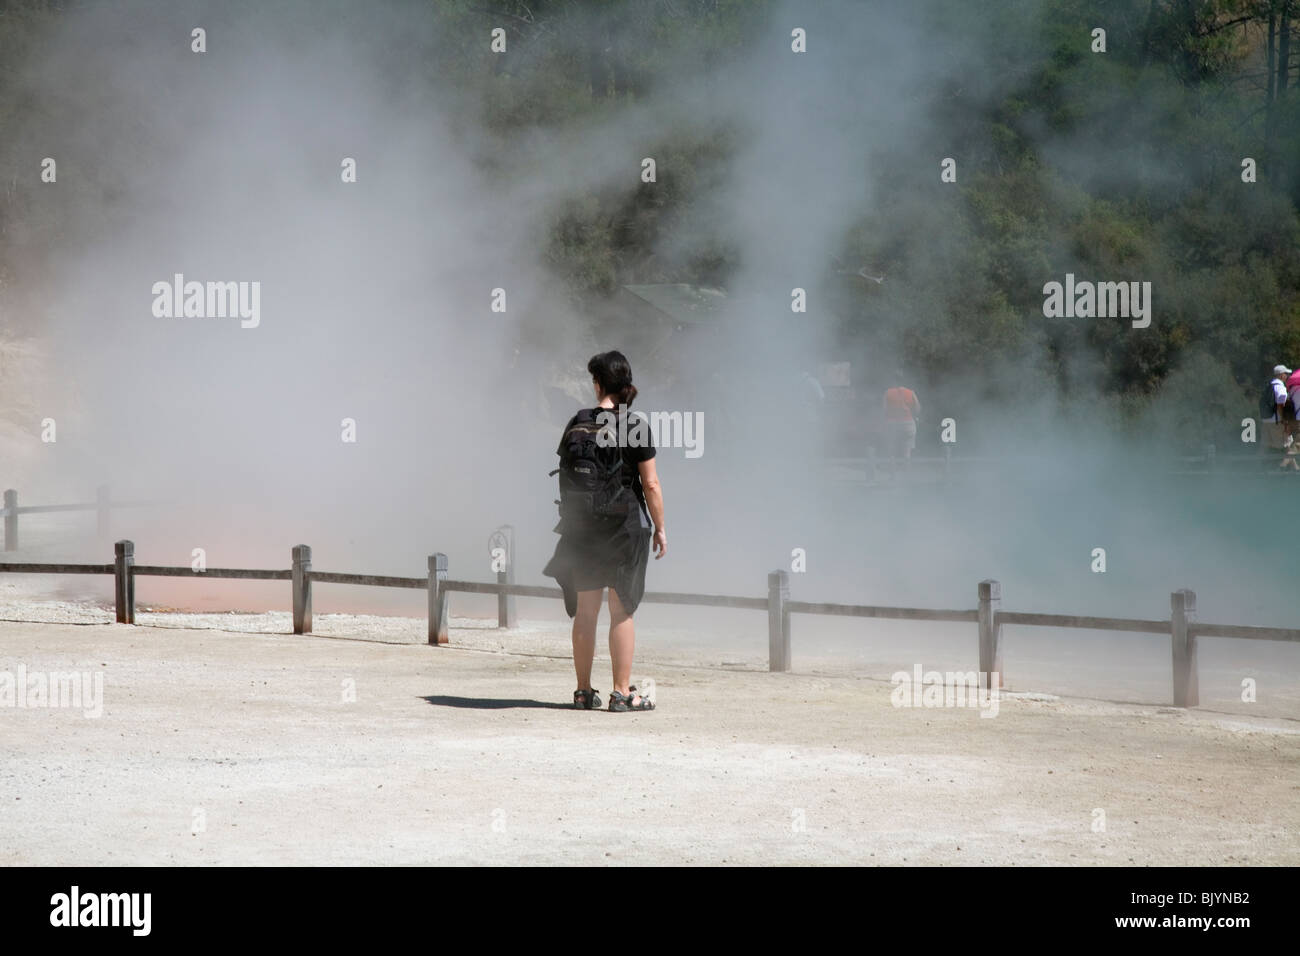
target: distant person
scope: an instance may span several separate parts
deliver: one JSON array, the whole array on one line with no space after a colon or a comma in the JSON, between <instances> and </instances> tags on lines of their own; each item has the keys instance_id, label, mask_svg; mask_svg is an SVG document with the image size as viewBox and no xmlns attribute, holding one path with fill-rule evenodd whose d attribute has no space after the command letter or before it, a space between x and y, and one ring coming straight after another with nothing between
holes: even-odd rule
<instances>
[{"instance_id":1,"label":"distant person","mask_svg":"<svg viewBox=\"0 0 1300 956\"><path fill-rule=\"evenodd\" d=\"M609 639L613 685L608 710L615 712L651 710L655 705L630 686L635 641L633 616L644 594L645 577L652 540L657 559L667 554L663 500L648 425L636 428L637 418L627 410L637 394L629 362L621 352L612 351L595 355L588 363L596 399L596 407L579 410L566 425L559 445L560 521L554 530L562 536L543 574L555 579L563 591L566 611L573 618L572 643L577 685L573 698L576 709L599 709L602 703L591 683L597 622L604 594L608 587L610 616Z\"/></svg>"},{"instance_id":2,"label":"distant person","mask_svg":"<svg viewBox=\"0 0 1300 956\"><path fill-rule=\"evenodd\" d=\"M1300 367L1288 374L1285 384L1288 394L1288 399L1294 393L1297 387L1300 387ZM1277 366L1276 368L1285 366Z\"/></svg>"},{"instance_id":3,"label":"distant person","mask_svg":"<svg viewBox=\"0 0 1300 956\"><path fill-rule=\"evenodd\" d=\"M819 421L826 401L826 394L823 386L816 376L806 370L801 373L801 390L808 417L813 421Z\"/></svg>"},{"instance_id":4,"label":"distant person","mask_svg":"<svg viewBox=\"0 0 1300 956\"><path fill-rule=\"evenodd\" d=\"M884 393L884 416L886 445L892 469L901 458L905 469L909 467L911 454L915 447L916 428L920 413L920 403L914 392L902 384L903 376L896 371L892 377L893 385Z\"/></svg>"},{"instance_id":5,"label":"distant person","mask_svg":"<svg viewBox=\"0 0 1300 956\"><path fill-rule=\"evenodd\" d=\"M824 453L827 439L830 431L827 415L826 392L818 377L806 370L801 371L798 385L796 389L796 406L799 426L808 429L806 433L811 440L816 436L817 447Z\"/></svg>"},{"instance_id":6,"label":"distant person","mask_svg":"<svg viewBox=\"0 0 1300 956\"><path fill-rule=\"evenodd\" d=\"M1286 431L1284 456L1280 464L1282 468L1290 468L1294 470L1300 470L1295 457L1300 448L1300 369L1296 369L1286 379L1287 399L1282 411L1282 419Z\"/></svg>"},{"instance_id":7,"label":"distant person","mask_svg":"<svg viewBox=\"0 0 1300 956\"><path fill-rule=\"evenodd\" d=\"M1272 370L1272 379L1266 386L1260 400L1260 416L1266 441L1266 448L1280 450L1285 448L1291 443L1286 416L1286 408L1289 396L1287 382L1293 371L1279 363Z\"/></svg>"}]
</instances>

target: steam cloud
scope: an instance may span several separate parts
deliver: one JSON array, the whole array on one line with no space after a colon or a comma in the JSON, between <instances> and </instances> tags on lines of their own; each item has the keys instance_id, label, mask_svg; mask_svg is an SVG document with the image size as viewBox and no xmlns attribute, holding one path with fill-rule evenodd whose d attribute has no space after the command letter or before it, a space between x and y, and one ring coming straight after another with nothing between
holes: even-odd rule
<instances>
[{"instance_id":1,"label":"steam cloud","mask_svg":"<svg viewBox=\"0 0 1300 956\"><path fill-rule=\"evenodd\" d=\"M79 6L21 73L40 118L10 130L26 182L44 155L59 158L59 185L32 187L62 225L57 256L4 295L48 349L46 390L32 411L59 420L59 436L11 483L78 493L107 480L122 494L174 499L174 509L125 517L142 563L188 563L191 547L205 547L212 566L285 566L290 544L312 543L318 568L418 575L433 549L449 553L455 577L488 577L487 532L502 521L518 527L518 580L535 583L552 545L554 420L542 407L543 388L563 382L585 401L587 357L622 344L594 333L598 317L574 310L544 254L555 211L608 188L639 189L639 162L680 131L729 131L732 150L705 171L711 185L653 251L668 273L706 238L735 253L725 313L665 383L648 357L630 354L644 406L703 413L707 454L660 453L672 554L652 567L649 588L757 594L766 573L806 548L810 571L794 580L795 596L850 602L971 607L979 578L1002 579L1009 607L1162 616L1170 589L1190 585L1224 618L1286 624L1288 577L1268 506L1247 496L1178 484L1140 464L1157 424L1134 444L1114 437L1107 408L1089 403L1095 357L1085 349L1050 361L1038 335L997 368L964 368L955 343L947 377L912 381L928 411L926 428L947 416L986 454L1035 456L993 478L874 491L826 482L820 462L827 434L790 397L799 372L842 354L829 292L846 240L876 223L898 226L907 253L884 282L882 311L862 316L868 334L847 346L856 379L869 385L902 356L887 344L924 331L922 314L960 238L945 230L939 160L962 150L931 98L964 78L970 110L998 92L977 5L939 29L929 5L783 4L756 13L741 56L711 62L689 43L666 54L645 98L506 142L482 123L483 91L442 83L441 13L411 4L124 4ZM197 281L260 282L262 320L253 330L230 318L155 318L151 286L178 273ZM1068 151L1071 164L1105 165L1104 145ZM790 56L790 27L807 29L810 54ZM790 312L790 289L807 288L812 304L806 315ZM487 23L462 42L489 57ZM1108 573L1088 573L1092 548L1108 549ZM189 51L192 27L207 29L208 53ZM358 182L340 182L343 158L357 159ZM507 312L489 310L492 289L506 289ZM356 444L340 441L342 419L357 421ZM575 12L565 26L578 34L591 25ZM1057 387L1073 380L1072 406Z\"/></svg>"}]
</instances>

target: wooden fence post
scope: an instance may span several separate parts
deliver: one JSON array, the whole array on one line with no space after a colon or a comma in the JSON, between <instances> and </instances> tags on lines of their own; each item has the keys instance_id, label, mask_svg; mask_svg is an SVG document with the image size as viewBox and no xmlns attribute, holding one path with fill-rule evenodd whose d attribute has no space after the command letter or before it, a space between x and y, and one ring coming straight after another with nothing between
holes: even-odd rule
<instances>
[{"instance_id":1,"label":"wooden fence post","mask_svg":"<svg viewBox=\"0 0 1300 956\"><path fill-rule=\"evenodd\" d=\"M515 544L513 527L505 524L494 532L491 541L493 548L500 547L505 551L505 568L497 572L497 583L504 585L511 585L515 584L514 564ZM516 602L514 596L498 592L498 628L513 628L516 623Z\"/></svg>"},{"instance_id":2,"label":"wooden fence post","mask_svg":"<svg viewBox=\"0 0 1300 956\"><path fill-rule=\"evenodd\" d=\"M791 669L790 613L786 606L789 596L789 574L784 570L776 570L768 574L769 653L769 672L785 672Z\"/></svg>"},{"instance_id":3,"label":"wooden fence post","mask_svg":"<svg viewBox=\"0 0 1300 956\"><path fill-rule=\"evenodd\" d=\"M5 511L4 524L4 535L5 539L4 550L9 551L17 550L18 544L18 506L17 491L13 489L4 490L3 497Z\"/></svg>"},{"instance_id":4,"label":"wooden fence post","mask_svg":"<svg viewBox=\"0 0 1300 956\"><path fill-rule=\"evenodd\" d=\"M293 633L299 635L312 633L312 594L310 574L311 568L311 548L305 544L292 547L292 587Z\"/></svg>"},{"instance_id":5,"label":"wooden fence post","mask_svg":"<svg viewBox=\"0 0 1300 956\"><path fill-rule=\"evenodd\" d=\"M498 628L510 628L515 626L515 615L514 596L499 591L498 596ZM497 573L497 584L508 585L514 585L513 564L509 564L506 569Z\"/></svg>"},{"instance_id":6,"label":"wooden fence post","mask_svg":"<svg viewBox=\"0 0 1300 956\"><path fill-rule=\"evenodd\" d=\"M100 540L105 541L109 540L111 534L110 527L110 486L106 484L96 488L97 534Z\"/></svg>"},{"instance_id":7,"label":"wooden fence post","mask_svg":"<svg viewBox=\"0 0 1300 956\"><path fill-rule=\"evenodd\" d=\"M129 540L121 540L115 543L115 560L114 564L115 586L116 622L135 625L134 566L134 543Z\"/></svg>"},{"instance_id":8,"label":"wooden fence post","mask_svg":"<svg viewBox=\"0 0 1300 956\"><path fill-rule=\"evenodd\" d=\"M435 646L448 643L448 593L442 586L442 582L448 579L448 559L445 553L436 553L428 557L428 643Z\"/></svg>"},{"instance_id":9,"label":"wooden fence post","mask_svg":"<svg viewBox=\"0 0 1300 956\"><path fill-rule=\"evenodd\" d=\"M1196 619L1196 601L1195 592L1187 589L1181 589L1171 593L1171 616L1174 706L1181 707L1197 706L1199 702L1199 688L1196 639L1189 631L1188 624Z\"/></svg>"},{"instance_id":10,"label":"wooden fence post","mask_svg":"<svg viewBox=\"0 0 1300 956\"><path fill-rule=\"evenodd\" d=\"M1002 661L1000 641L1001 628L997 621L997 614L1000 609L1001 590L999 581L987 579L978 583L979 673L980 686L991 689L991 675L997 673L998 685L1000 689L1006 684L1002 672Z\"/></svg>"}]
</instances>

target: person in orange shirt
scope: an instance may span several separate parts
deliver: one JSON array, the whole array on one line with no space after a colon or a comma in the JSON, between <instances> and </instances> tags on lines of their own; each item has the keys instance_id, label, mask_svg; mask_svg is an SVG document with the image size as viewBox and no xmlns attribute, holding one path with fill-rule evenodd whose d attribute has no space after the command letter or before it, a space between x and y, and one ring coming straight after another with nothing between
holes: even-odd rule
<instances>
[{"instance_id":1,"label":"person in orange shirt","mask_svg":"<svg viewBox=\"0 0 1300 956\"><path fill-rule=\"evenodd\" d=\"M915 447L916 427L920 412L920 402L912 390L903 386L901 373L893 376L894 386L887 389L884 395L884 417L891 467L896 467L899 457L903 460L905 470L910 464L910 456Z\"/></svg>"}]
</instances>

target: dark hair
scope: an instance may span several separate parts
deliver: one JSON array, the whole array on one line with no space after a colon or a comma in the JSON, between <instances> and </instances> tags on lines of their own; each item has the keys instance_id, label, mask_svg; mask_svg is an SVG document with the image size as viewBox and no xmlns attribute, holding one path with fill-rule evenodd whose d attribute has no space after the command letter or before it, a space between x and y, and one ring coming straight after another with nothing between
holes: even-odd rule
<instances>
[{"instance_id":1,"label":"dark hair","mask_svg":"<svg viewBox=\"0 0 1300 956\"><path fill-rule=\"evenodd\" d=\"M632 383L632 372L627 358L620 351L610 351L595 355L590 359L587 368L604 393L612 398L616 404L630 406L637 394L637 389Z\"/></svg>"}]
</instances>

